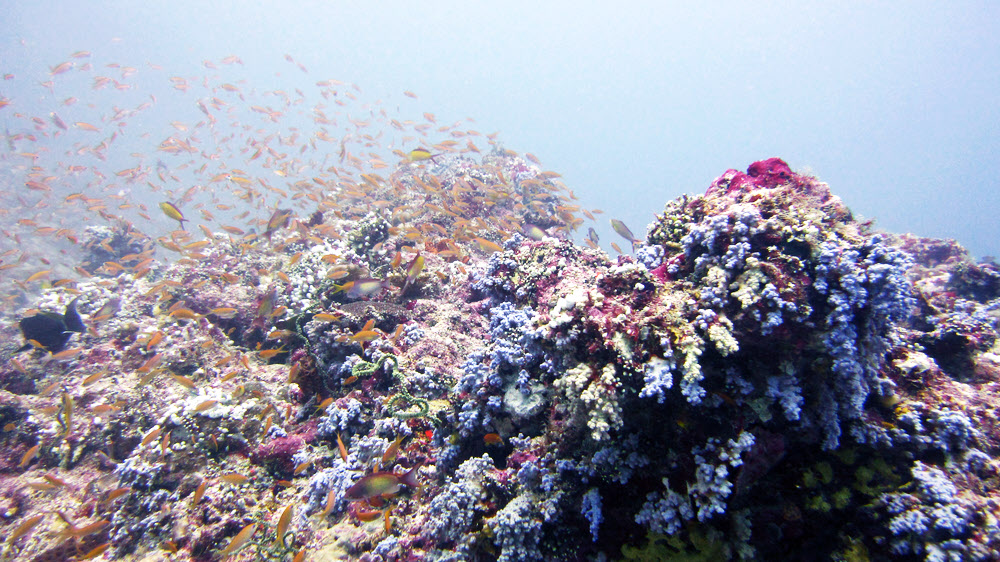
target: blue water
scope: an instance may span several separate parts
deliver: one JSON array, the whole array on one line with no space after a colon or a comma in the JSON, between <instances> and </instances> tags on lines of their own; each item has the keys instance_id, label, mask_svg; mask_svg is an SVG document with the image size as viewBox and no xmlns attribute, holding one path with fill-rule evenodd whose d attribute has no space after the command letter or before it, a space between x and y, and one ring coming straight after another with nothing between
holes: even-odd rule
<instances>
[{"instance_id":1,"label":"blue water","mask_svg":"<svg viewBox=\"0 0 1000 562\"><path fill-rule=\"evenodd\" d=\"M332 78L359 85L358 98L415 119L430 111L441 125L474 118L466 127L498 136L506 148L538 155L546 169L558 171L586 209L604 209L596 228L604 244L617 239L606 219L619 217L638 235L668 198L701 191L728 168L743 168L758 159L779 155L797 170L817 174L856 212L890 230L957 239L977 255L1000 255L1000 192L997 188L1000 37L996 33L997 3L973 2L911 4L879 3L854 6L806 6L791 2L750 7L747 3L713 3L711 8L583 2L382 2L376 9L363 2L223 2L103 2L99 5L48 1L4 4L0 43L0 67L15 78L0 82L0 95L17 103L0 110L3 125L10 125L14 109L46 118L53 99L38 101L39 82L47 80L49 69L80 49L93 52L92 60L137 67L137 99L153 93L167 120L196 121L199 114L189 105L171 106L171 86L164 76L212 74L201 62L237 54L245 64L233 73L258 92L311 87L317 81ZM85 96L87 87L55 92L52 96ZM150 136L158 142L170 132L156 128ZM163 67L159 75L149 70L147 62ZM286 52L309 73L284 59ZM131 122L130 130L142 130L143 123ZM137 138L135 151L149 149Z\"/></svg>"}]
</instances>

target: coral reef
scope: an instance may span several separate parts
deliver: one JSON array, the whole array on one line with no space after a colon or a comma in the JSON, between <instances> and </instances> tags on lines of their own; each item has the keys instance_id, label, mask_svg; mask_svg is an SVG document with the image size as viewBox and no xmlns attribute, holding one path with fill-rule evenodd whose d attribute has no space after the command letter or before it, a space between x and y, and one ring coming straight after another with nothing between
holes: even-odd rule
<instances>
[{"instance_id":1,"label":"coral reef","mask_svg":"<svg viewBox=\"0 0 1000 562\"><path fill-rule=\"evenodd\" d=\"M856 559L990 560L999 549L1000 357L1000 267L988 260L976 264L957 243L882 232L855 217L828 186L774 158L722 174L704 193L670 200L640 240L619 223L636 253L615 256L571 241L582 223L570 190L529 158L497 146L483 152L471 149L414 150L385 174L336 171L289 184L306 216L275 206L256 232L203 226L203 241L184 229L155 240L121 219L88 229L78 252L78 281L47 284L7 302L0 384L0 525L4 559L357 560ZM57 331L17 330L21 318L47 320ZM152 258L158 248L178 254L171 260Z\"/></svg>"}]
</instances>

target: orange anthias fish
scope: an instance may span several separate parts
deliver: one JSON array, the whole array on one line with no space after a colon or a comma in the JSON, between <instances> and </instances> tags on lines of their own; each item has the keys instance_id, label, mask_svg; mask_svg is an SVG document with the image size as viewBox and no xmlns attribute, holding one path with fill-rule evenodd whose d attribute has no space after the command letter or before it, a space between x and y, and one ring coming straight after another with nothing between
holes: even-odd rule
<instances>
[{"instance_id":1,"label":"orange anthias fish","mask_svg":"<svg viewBox=\"0 0 1000 562\"><path fill-rule=\"evenodd\" d=\"M413 488L418 487L417 472L422 465L422 460L406 473L401 475L391 472L376 472L365 476L345 491L344 497L350 500L365 500L381 496L385 494L396 494L403 485Z\"/></svg>"},{"instance_id":2,"label":"orange anthias fish","mask_svg":"<svg viewBox=\"0 0 1000 562\"><path fill-rule=\"evenodd\" d=\"M257 523L250 523L241 530L219 554L223 557L227 557L239 551L247 544L257 528Z\"/></svg>"},{"instance_id":3,"label":"orange anthias fish","mask_svg":"<svg viewBox=\"0 0 1000 562\"><path fill-rule=\"evenodd\" d=\"M473 239L481 250L487 253L491 253L498 252L503 250L503 248L494 242L478 237L473 238Z\"/></svg>"}]
</instances>

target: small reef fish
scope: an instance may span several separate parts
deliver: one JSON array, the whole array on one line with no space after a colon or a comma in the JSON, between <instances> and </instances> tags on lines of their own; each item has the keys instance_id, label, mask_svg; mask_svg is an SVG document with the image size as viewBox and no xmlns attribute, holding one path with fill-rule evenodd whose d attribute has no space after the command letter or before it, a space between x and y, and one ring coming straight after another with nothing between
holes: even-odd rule
<instances>
[{"instance_id":1,"label":"small reef fish","mask_svg":"<svg viewBox=\"0 0 1000 562\"><path fill-rule=\"evenodd\" d=\"M166 216L179 222L181 230L186 230L183 223L188 220L184 218L184 217L182 212L171 202L164 201L159 203L160 208Z\"/></svg>"},{"instance_id":2,"label":"small reef fish","mask_svg":"<svg viewBox=\"0 0 1000 562\"><path fill-rule=\"evenodd\" d=\"M218 307L210 310L210 314L222 319L231 319L235 317L238 312L236 308L228 307Z\"/></svg>"},{"instance_id":3,"label":"small reef fish","mask_svg":"<svg viewBox=\"0 0 1000 562\"><path fill-rule=\"evenodd\" d=\"M109 491L105 499L105 501L109 503L114 501L114 500L127 494L131 491L131 487L122 487Z\"/></svg>"},{"instance_id":4,"label":"small reef fish","mask_svg":"<svg viewBox=\"0 0 1000 562\"><path fill-rule=\"evenodd\" d=\"M196 489L192 496L191 505L194 506L198 504L204 496L207 488L208 480L203 480Z\"/></svg>"},{"instance_id":5,"label":"small reef fish","mask_svg":"<svg viewBox=\"0 0 1000 562\"><path fill-rule=\"evenodd\" d=\"M356 342L366 342L374 340L382 335L380 332L372 330L363 330L358 332L351 336L350 340Z\"/></svg>"},{"instance_id":6,"label":"small reef fish","mask_svg":"<svg viewBox=\"0 0 1000 562\"><path fill-rule=\"evenodd\" d=\"M202 412L207 410L211 408L218 403L218 400L210 399L202 402L197 405L193 410L195 412Z\"/></svg>"},{"instance_id":7,"label":"small reef fish","mask_svg":"<svg viewBox=\"0 0 1000 562\"><path fill-rule=\"evenodd\" d=\"M176 319L191 320L197 320L203 317L199 314L189 309L183 308L179 308L170 312L169 316Z\"/></svg>"},{"instance_id":8,"label":"small reef fish","mask_svg":"<svg viewBox=\"0 0 1000 562\"><path fill-rule=\"evenodd\" d=\"M589 227L587 235L588 240L589 240L595 244L599 244L600 240L596 232L593 227Z\"/></svg>"},{"instance_id":9,"label":"small reef fish","mask_svg":"<svg viewBox=\"0 0 1000 562\"><path fill-rule=\"evenodd\" d=\"M349 512L360 521L363 522L370 522L375 520L382 515L382 511L376 510L367 510L360 508L355 508Z\"/></svg>"},{"instance_id":10,"label":"small reef fish","mask_svg":"<svg viewBox=\"0 0 1000 562\"><path fill-rule=\"evenodd\" d=\"M423 269L425 262L425 258L418 253L417 255L410 263L407 267L407 273L405 283L400 293L405 294L407 290Z\"/></svg>"},{"instance_id":11,"label":"small reef fish","mask_svg":"<svg viewBox=\"0 0 1000 562\"><path fill-rule=\"evenodd\" d=\"M110 319L120 308L120 301L117 299L112 299L105 304L96 313L92 315L91 320L95 322L99 322Z\"/></svg>"},{"instance_id":12,"label":"small reef fish","mask_svg":"<svg viewBox=\"0 0 1000 562\"><path fill-rule=\"evenodd\" d=\"M62 487L67 485L66 481L54 475L47 473L42 476L47 482L57 487Z\"/></svg>"},{"instance_id":13,"label":"small reef fish","mask_svg":"<svg viewBox=\"0 0 1000 562\"><path fill-rule=\"evenodd\" d=\"M144 436L140 443L140 447L143 447L154 441L161 433L163 429L158 426L155 426Z\"/></svg>"},{"instance_id":14,"label":"small reef fish","mask_svg":"<svg viewBox=\"0 0 1000 562\"><path fill-rule=\"evenodd\" d=\"M276 536L275 545L282 543L291 523L293 511L293 504L289 504L282 512L278 520L276 527Z\"/></svg>"},{"instance_id":15,"label":"small reef fish","mask_svg":"<svg viewBox=\"0 0 1000 562\"><path fill-rule=\"evenodd\" d=\"M333 510L336 505L337 495L336 490L330 490L327 495L327 500L324 509L320 514L320 519L325 519Z\"/></svg>"},{"instance_id":16,"label":"small reef fish","mask_svg":"<svg viewBox=\"0 0 1000 562\"><path fill-rule=\"evenodd\" d=\"M143 374L150 372L157 367L162 360L163 354L159 353L150 358L141 366L137 370L138 373Z\"/></svg>"},{"instance_id":17,"label":"small reef fish","mask_svg":"<svg viewBox=\"0 0 1000 562\"><path fill-rule=\"evenodd\" d=\"M61 398L61 403L58 418L64 429L64 436L69 436L72 430L72 426L74 407L74 400L64 391Z\"/></svg>"},{"instance_id":18,"label":"small reef fish","mask_svg":"<svg viewBox=\"0 0 1000 562\"><path fill-rule=\"evenodd\" d=\"M348 459L348 453L347 449L342 440L339 432L336 434L337 438L338 450L342 460L346 463Z\"/></svg>"},{"instance_id":19,"label":"small reef fish","mask_svg":"<svg viewBox=\"0 0 1000 562\"><path fill-rule=\"evenodd\" d=\"M47 363L50 361L64 361L72 359L80 355L85 350L81 346L76 348L68 349L56 353L52 353L43 360L43 363Z\"/></svg>"},{"instance_id":20,"label":"small reef fish","mask_svg":"<svg viewBox=\"0 0 1000 562\"><path fill-rule=\"evenodd\" d=\"M615 232L630 242L634 248L636 244L640 242L623 222L617 219L611 219L610 222Z\"/></svg>"},{"instance_id":21,"label":"small reef fish","mask_svg":"<svg viewBox=\"0 0 1000 562\"><path fill-rule=\"evenodd\" d=\"M57 516L67 525L67 529L61 532L61 536L67 538L81 538L93 534L98 533L110 525L110 521L106 520L101 520L79 527L67 516L60 511L56 511Z\"/></svg>"},{"instance_id":22,"label":"small reef fish","mask_svg":"<svg viewBox=\"0 0 1000 562\"><path fill-rule=\"evenodd\" d=\"M280 348L274 349L268 349L259 351L260 358L265 360L269 360L282 353L288 353L283 344Z\"/></svg>"},{"instance_id":23,"label":"small reef fish","mask_svg":"<svg viewBox=\"0 0 1000 562\"><path fill-rule=\"evenodd\" d=\"M101 544L87 552L79 556L79 560L84 560L93 559L103 554L106 550L112 546L112 542L106 542Z\"/></svg>"},{"instance_id":24,"label":"small reef fish","mask_svg":"<svg viewBox=\"0 0 1000 562\"><path fill-rule=\"evenodd\" d=\"M363 278L337 286L335 293L343 290L348 298L354 299L377 296L387 285L383 280L371 278Z\"/></svg>"},{"instance_id":25,"label":"small reef fish","mask_svg":"<svg viewBox=\"0 0 1000 562\"><path fill-rule=\"evenodd\" d=\"M27 519L22 523L11 533L6 542L8 546L13 545L16 540L30 532L31 530L41 522L44 517L44 514L40 514Z\"/></svg>"},{"instance_id":26,"label":"small reef fish","mask_svg":"<svg viewBox=\"0 0 1000 562\"><path fill-rule=\"evenodd\" d=\"M163 341L165 337L165 333L161 331L157 331L150 336L145 346L147 351L154 347Z\"/></svg>"},{"instance_id":27,"label":"small reef fish","mask_svg":"<svg viewBox=\"0 0 1000 562\"><path fill-rule=\"evenodd\" d=\"M272 234L278 230L289 225L292 214L292 209L276 209L269 219L266 226L264 234L268 241L270 241Z\"/></svg>"},{"instance_id":28,"label":"small reef fish","mask_svg":"<svg viewBox=\"0 0 1000 562\"><path fill-rule=\"evenodd\" d=\"M25 281L26 283L30 283L46 277L51 274L52 270L41 270L29 276Z\"/></svg>"},{"instance_id":29,"label":"small reef fish","mask_svg":"<svg viewBox=\"0 0 1000 562\"><path fill-rule=\"evenodd\" d=\"M250 523L241 530L219 554L223 558L227 557L239 551L249 543L250 539L256 530L257 523Z\"/></svg>"},{"instance_id":30,"label":"small reef fish","mask_svg":"<svg viewBox=\"0 0 1000 562\"><path fill-rule=\"evenodd\" d=\"M334 401L334 397L328 397L319 403L316 409L318 411L324 410L331 405Z\"/></svg>"},{"instance_id":31,"label":"small reef fish","mask_svg":"<svg viewBox=\"0 0 1000 562\"><path fill-rule=\"evenodd\" d=\"M51 353L59 353L70 339L72 333L86 333L86 327L76 309L76 298L67 305L64 314L48 312L42 312L19 320L19 326L27 343L15 352L18 353L40 346ZM36 341L38 345L31 343Z\"/></svg>"},{"instance_id":32,"label":"small reef fish","mask_svg":"<svg viewBox=\"0 0 1000 562\"><path fill-rule=\"evenodd\" d=\"M434 157L441 154L435 155L428 150L424 148L417 148L410 151L407 155L406 159L410 162L417 162L426 160L430 160L436 164Z\"/></svg>"},{"instance_id":33,"label":"small reef fish","mask_svg":"<svg viewBox=\"0 0 1000 562\"><path fill-rule=\"evenodd\" d=\"M81 385L86 386L92 384L109 372L105 369L90 375L83 379Z\"/></svg>"},{"instance_id":34,"label":"small reef fish","mask_svg":"<svg viewBox=\"0 0 1000 562\"><path fill-rule=\"evenodd\" d=\"M502 251L502 247L495 243L491 241L478 237L472 238L481 251L488 253L493 253L497 252Z\"/></svg>"},{"instance_id":35,"label":"small reef fish","mask_svg":"<svg viewBox=\"0 0 1000 562\"><path fill-rule=\"evenodd\" d=\"M255 321L255 325L263 325L263 322L273 314L277 297L277 289L273 287L261 298L257 308L257 317Z\"/></svg>"},{"instance_id":36,"label":"small reef fish","mask_svg":"<svg viewBox=\"0 0 1000 562\"><path fill-rule=\"evenodd\" d=\"M380 467L384 468L394 461L398 453L401 444L404 438L404 435L399 435L390 445L386 450L381 458Z\"/></svg>"},{"instance_id":37,"label":"small reef fish","mask_svg":"<svg viewBox=\"0 0 1000 562\"><path fill-rule=\"evenodd\" d=\"M525 223L522 229L522 233L529 238L538 241L543 239L546 235L545 231L539 227L533 224Z\"/></svg>"},{"instance_id":38,"label":"small reef fish","mask_svg":"<svg viewBox=\"0 0 1000 562\"><path fill-rule=\"evenodd\" d=\"M376 472L365 476L345 491L344 497L350 500L366 500L388 494L396 494L404 485L413 489L419 486L417 479L417 472L424 462L418 462L413 468L401 475L391 472Z\"/></svg>"},{"instance_id":39,"label":"small reef fish","mask_svg":"<svg viewBox=\"0 0 1000 562\"><path fill-rule=\"evenodd\" d=\"M346 269L342 268L337 268L333 268L327 273L326 278L333 280L337 280L350 275L350 271Z\"/></svg>"},{"instance_id":40,"label":"small reef fish","mask_svg":"<svg viewBox=\"0 0 1000 562\"><path fill-rule=\"evenodd\" d=\"M250 477L237 473L229 473L219 476L219 479L229 484L234 485L239 485L244 483L248 481Z\"/></svg>"},{"instance_id":41,"label":"small reef fish","mask_svg":"<svg viewBox=\"0 0 1000 562\"><path fill-rule=\"evenodd\" d=\"M296 332L292 330L274 329L266 335L266 339L271 340L284 340L292 337L296 335Z\"/></svg>"},{"instance_id":42,"label":"small reef fish","mask_svg":"<svg viewBox=\"0 0 1000 562\"><path fill-rule=\"evenodd\" d=\"M25 452L20 461L18 468L26 467L37 454L40 448L41 444L39 443L30 448Z\"/></svg>"}]
</instances>

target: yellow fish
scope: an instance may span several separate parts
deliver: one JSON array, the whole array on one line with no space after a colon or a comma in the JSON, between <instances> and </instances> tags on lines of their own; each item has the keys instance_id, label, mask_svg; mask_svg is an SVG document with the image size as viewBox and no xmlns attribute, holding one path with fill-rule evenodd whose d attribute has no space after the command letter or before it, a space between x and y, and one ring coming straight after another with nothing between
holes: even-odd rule
<instances>
[{"instance_id":1,"label":"yellow fish","mask_svg":"<svg viewBox=\"0 0 1000 562\"><path fill-rule=\"evenodd\" d=\"M172 203L165 201L158 204L160 208L166 216L179 222L182 230L186 230L183 224L187 219L185 219L181 211Z\"/></svg>"},{"instance_id":2,"label":"yellow fish","mask_svg":"<svg viewBox=\"0 0 1000 562\"><path fill-rule=\"evenodd\" d=\"M401 294L406 292L407 288L414 282L419 274L424 269L425 260L423 256L418 253L416 257L411 261L407 268L407 273L404 285L402 289Z\"/></svg>"},{"instance_id":3,"label":"yellow fish","mask_svg":"<svg viewBox=\"0 0 1000 562\"><path fill-rule=\"evenodd\" d=\"M426 160L430 160L435 163L434 159L434 155L428 150L423 148L416 148L408 153L407 158L408 162L416 162Z\"/></svg>"}]
</instances>

